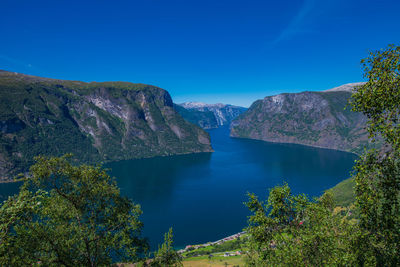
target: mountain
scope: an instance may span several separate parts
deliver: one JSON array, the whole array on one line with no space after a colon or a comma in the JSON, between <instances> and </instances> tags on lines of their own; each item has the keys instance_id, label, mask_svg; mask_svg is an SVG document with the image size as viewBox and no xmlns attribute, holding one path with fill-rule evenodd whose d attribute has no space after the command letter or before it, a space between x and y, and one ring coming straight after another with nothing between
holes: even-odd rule
<instances>
[{"instance_id":1,"label":"mountain","mask_svg":"<svg viewBox=\"0 0 400 267\"><path fill-rule=\"evenodd\" d=\"M292 143L340 150L358 153L362 151L364 146L371 146L368 140L368 135L365 129L366 123L366 118L363 114L354 112L347 106L348 100L351 96L354 87L363 83L356 83L354 84L349 84L325 91L317 92L286 93L273 96L264 97L264 99L255 101L248 110L232 122L231 127L231 137L258 139L271 142Z\"/></svg>"},{"instance_id":2,"label":"mountain","mask_svg":"<svg viewBox=\"0 0 400 267\"><path fill-rule=\"evenodd\" d=\"M174 103L174 107L177 112L186 120L201 127L201 128L206 129L218 128L218 123L214 113L211 111L202 111L195 109L187 109L182 106L175 104Z\"/></svg>"},{"instance_id":3,"label":"mountain","mask_svg":"<svg viewBox=\"0 0 400 267\"><path fill-rule=\"evenodd\" d=\"M326 90L323 92L333 92L340 91L353 92L354 88L362 85L366 83L364 82L359 82L357 83L350 83L342 85L341 86Z\"/></svg>"},{"instance_id":4,"label":"mountain","mask_svg":"<svg viewBox=\"0 0 400 267\"><path fill-rule=\"evenodd\" d=\"M184 103L175 105L176 110L187 120L205 129L218 128L219 126L228 125L230 124L232 120L247 110L246 108L237 106L218 103L219 104L207 104L199 102L186 102Z\"/></svg>"},{"instance_id":5,"label":"mountain","mask_svg":"<svg viewBox=\"0 0 400 267\"><path fill-rule=\"evenodd\" d=\"M19 172L25 172L33 161L33 157L40 154L57 156L67 153L73 153L78 162L93 163L148 157L212 151L209 135L199 127L185 121L174 109L172 100L168 92L160 88L149 85L124 82L86 82L49 79L4 71L0 71L0 178L9 178Z\"/></svg>"}]
</instances>

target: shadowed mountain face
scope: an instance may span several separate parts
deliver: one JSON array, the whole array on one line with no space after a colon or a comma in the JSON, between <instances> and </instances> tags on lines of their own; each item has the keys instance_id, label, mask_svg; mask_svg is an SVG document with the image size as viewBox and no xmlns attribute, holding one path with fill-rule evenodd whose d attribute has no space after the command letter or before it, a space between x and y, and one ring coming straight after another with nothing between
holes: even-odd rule
<instances>
[{"instance_id":1,"label":"shadowed mountain face","mask_svg":"<svg viewBox=\"0 0 400 267\"><path fill-rule=\"evenodd\" d=\"M354 87L362 84L361 82L356 84L349 84L329 90L320 92L307 92L288 94L282 94L274 96L266 97L253 103L247 111L232 122L231 127L231 136L233 137L257 139L272 142L293 143L360 153L365 146L371 146L368 140L368 135L365 129L366 125L366 117L362 114L351 111L351 107L347 106L348 100L352 94L351 92Z\"/></svg>"},{"instance_id":2,"label":"shadowed mountain face","mask_svg":"<svg viewBox=\"0 0 400 267\"><path fill-rule=\"evenodd\" d=\"M181 154L212 151L209 135L200 128L185 121L174 109L172 100L168 92L160 88L148 85L123 82L94 82L90 83L42 78L4 71L0 71L0 177L6 179L19 172L25 172L33 161L33 157L40 154L57 156L72 152L78 162L94 163L165 155Z\"/></svg>"},{"instance_id":3,"label":"shadowed mountain face","mask_svg":"<svg viewBox=\"0 0 400 267\"><path fill-rule=\"evenodd\" d=\"M205 129L211 129L230 124L232 120L247 110L246 108L242 107L224 104L207 104L199 102L187 102L175 105L175 109L187 120Z\"/></svg>"}]
</instances>

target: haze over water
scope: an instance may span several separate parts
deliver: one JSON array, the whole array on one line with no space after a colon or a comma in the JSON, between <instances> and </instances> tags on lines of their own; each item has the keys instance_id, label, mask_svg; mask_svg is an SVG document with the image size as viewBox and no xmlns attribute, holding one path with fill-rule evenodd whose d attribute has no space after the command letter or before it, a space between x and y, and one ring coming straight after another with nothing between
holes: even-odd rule
<instances>
[{"instance_id":1,"label":"haze over water","mask_svg":"<svg viewBox=\"0 0 400 267\"><path fill-rule=\"evenodd\" d=\"M111 174L116 177L122 193L141 205L143 213L141 219L144 223L144 235L149 238L153 249L162 241L163 234L173 227L176 247L216 240L241 231L246 225L249 212L243 203L247 200L246 193L253 192L264 200L269 188L287 182L295 193L305 193L311 196L319 196L327 189L332 187L348 177L357 156L349 153L289 144L276 144L253 140L229 138L229 128L224 128L209 130L215 153L206 153L116 162L105 165L112 169Z\"/></svg>"}]
</instances>

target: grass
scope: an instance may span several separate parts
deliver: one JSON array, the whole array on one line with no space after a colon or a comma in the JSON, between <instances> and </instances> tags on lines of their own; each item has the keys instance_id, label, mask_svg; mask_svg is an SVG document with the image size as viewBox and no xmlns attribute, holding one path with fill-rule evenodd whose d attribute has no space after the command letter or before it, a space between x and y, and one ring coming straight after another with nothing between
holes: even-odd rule
<instances>
[{"instance_id":1,"label":"grass","mask_svg":"<svg viewBox=\"0 0 400 267\"><path fill-rule=\"evenodd\" d=\"M234 253L239 250L243 250L247 240L247 235L242 235L240 238L226 241L221 244L217 244L205 246L201 245L200 246L199 248L192 249L183 253L182 254L183 257L195 257L208 256L210 253L214 256L219 254L223 255L224 252L227 252Z\"/></svg>"},{"instance_id":2,"label":"grass","mask_svg":"<svg viewBox=\"0 0 400 267\"><path fill-rule=\"evenodd\" d=\"M223 242L222 244L217 244L205 246L201 245L199 248L193 249L182 254L184 258L183 261L184 266L244 266L243 255L239 255L224 257L224 253L234 254L238 251L247 251L246 245L248 235L244 234L240 238Z\"/></svg>"},{"instance_id":3,"label":"grass","mask_svg":"<svg viewBox=\"0 0 400 267\"><path fill-rule=\"evenodd\" d=\"M217 256L213 257L210 259L208 259L208 256L203 256L201 257L197 257L184 259L182 263L183 263L183 266L188 267L193 267L214 266L222 267L226 266L244 266L244 263L243 256L233 256L229 257Z\"/></svg>"},{"instance_id":4,"label":"grass","mask_svg":"<svg viewBox=\"0 0 400 267\"><path fill-rule=\"evenodd\" d=\"M341 182L329 190L333 193L334 200L336 205L339 206L346 207L355 202L355 196L354 192L355 182L353 178L349 178Z\"/></svg>"}]
</instances>

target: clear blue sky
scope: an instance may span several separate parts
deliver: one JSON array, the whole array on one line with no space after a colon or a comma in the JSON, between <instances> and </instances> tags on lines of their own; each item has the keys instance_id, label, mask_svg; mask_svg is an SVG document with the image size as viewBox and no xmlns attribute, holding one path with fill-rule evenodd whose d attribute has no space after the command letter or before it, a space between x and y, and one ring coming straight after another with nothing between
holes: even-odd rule
<instances>
[{"instance_id":1,"label":"clear blue sky","mask_svg":"<svg viewBox=\"0 0 400 267\"><path fill-rule=\"evenodd\" d=\"M277 93L328 89L345 83L363 81L359 62L369 51L384 48L390 43L400 44L400 0L289 0L285 1L251 0L184 0L78 1L2 0L0 6L0 69L47 77L88 81L104 81L117 80L152 84L168 90L176 103L186 101L221 102L247 106L257 99Z\"/></svg>"}]
</instances>

